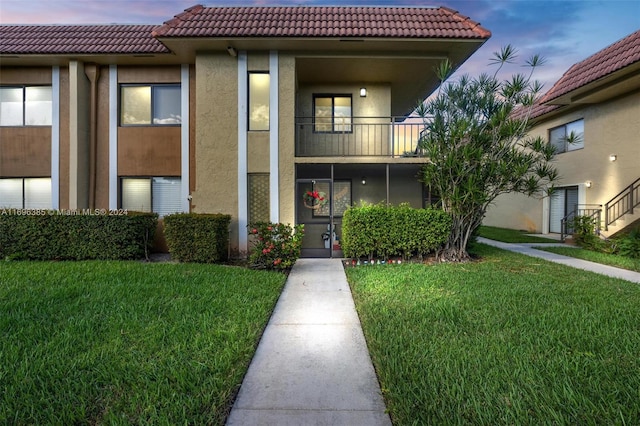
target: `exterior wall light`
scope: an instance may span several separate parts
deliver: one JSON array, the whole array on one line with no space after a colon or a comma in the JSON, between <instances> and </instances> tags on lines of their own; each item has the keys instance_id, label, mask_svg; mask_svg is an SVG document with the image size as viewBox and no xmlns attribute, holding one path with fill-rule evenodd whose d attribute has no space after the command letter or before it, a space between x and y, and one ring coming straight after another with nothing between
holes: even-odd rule
<instances>
[{"instance_id":1,"label":"exterior wall light","mask_svg":"<svg viewBox=\"0 0 640 426\"><path fill-rule=\"evenodd\" d=\"M615 154L610 154L609 157L609 161L613 162L617 160L617 155Z\"/></svg>"},{"instance_id":2,"label":"exterior wall light","mask_svg":"<svg viewBox=\"0 0 640 426\"><path fill-rule=\"evenodd\" d=\"M363 88L360 89L360 97L366 97L367 95L367 89L363 87Z\"/></svg>"},{"instance_id":3,"label":"exterior wall light","mask_svg":"<svg viewBox=\"0 0 640 426\"><path fill-rule=\"evenodd\" d=\"M592 186L592 181L586 181L585 184L587 188L591 188Z\"/></svg>"},{"instance_id":4,"label":"exterior wall light","mask_svg":"<svg viewBox=\"0 0 640 426\"><path fill-rule=\"evenodd\" d=\"M237 56L237 51L234 47L230 46L227 47L227 52L228 52L230 56L235 57Z\"/></svg>"},{"instance_id":5,"label":"exterior wall light","mask_svg":"<svg viewBox=\"0 0 640 426\"><path fill-rule=\"evenodd\" d=\"M362 185L366 185L366 178L364 175L361 180Z\"/></svg>"}]
</instances>

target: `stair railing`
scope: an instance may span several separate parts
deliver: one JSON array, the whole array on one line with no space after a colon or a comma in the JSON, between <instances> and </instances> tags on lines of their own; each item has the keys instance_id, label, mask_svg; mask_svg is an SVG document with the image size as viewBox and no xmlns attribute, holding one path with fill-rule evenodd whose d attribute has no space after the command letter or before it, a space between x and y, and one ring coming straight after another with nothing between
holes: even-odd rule
<instances>
[{"instance_id":1,"label":"stair railing","mask_svg":"<svg viewBox=\"0 0 640 426\"><path fill-rule=\"evenodd\" d=\"M597 235L600 233L602 205L596 204L586 204L584 205L576 205L576 208L571 212L561 219L561 241L565 241L566 236L573 234L573 222L576 217L583 216L588 216L593 220L596 226L593 232Z\"/></svg>"},{"instance_id":2,"label":"stair railing","mask_svg":"<svg viewBox=\"0 0 640 426\"><path fill-rule=\"evenodd\" d=\"M608 226L626 214L633 214L634 210L640 203L640 178L638 178L630 185L624 189L605 204L605 230L608 230Z\"/></svg>"}]
</instances>

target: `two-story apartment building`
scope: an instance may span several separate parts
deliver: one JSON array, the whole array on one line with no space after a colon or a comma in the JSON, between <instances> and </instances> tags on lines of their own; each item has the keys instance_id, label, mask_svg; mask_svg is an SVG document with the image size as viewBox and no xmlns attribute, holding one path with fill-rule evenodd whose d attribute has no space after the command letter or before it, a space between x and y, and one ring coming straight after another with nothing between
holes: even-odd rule
<instances>
[{"instance_id":1,"label":"two-story apartment building","mask_svg":"<svg viewBox=\"0 0 640 426\"><path fill-rule=\"evenodd\" d=\"M416 176L424 160L416 147L422 126L404 118L438 86L433 67L446 58L458 67L491 36L477 23L447 8L397 7L203 7L198 4L159 26L142 25L46 26L0 25L0 206L18 208L135 210L154 211L162 215L174 212L231 213L231 246L240 255L248 249L247 225L255 220L305 224L304 255L331 256L340 244L321 237L333 226L339 240L341 217L347 206L360 202L408 202L419 208L429 202L429 195ZM322 192L328 202L311 206L303 197L308 190Z\"/></svg>"},{"instance_id":2,"label":"two-story apartment building","mask_svg":"<svg viewBox=\"0 0 640 426\"><path fill-rule=\"evenodd\" d=\"M556 146L558 154L554 163L561 175L557 190L549 197L537 199L514 194L500 196L487 214L484 224L545 233L571 232L563 224L577 215L592 215L599 219L603 235L609 236L636 222L640 217L640 103L640 30L622 39L569 68L560 79L543 97L533 112L534 127L530 134L540 136ZM565 138L572 132L581 137L571 144Z\"/></svg>"}]
</instances>

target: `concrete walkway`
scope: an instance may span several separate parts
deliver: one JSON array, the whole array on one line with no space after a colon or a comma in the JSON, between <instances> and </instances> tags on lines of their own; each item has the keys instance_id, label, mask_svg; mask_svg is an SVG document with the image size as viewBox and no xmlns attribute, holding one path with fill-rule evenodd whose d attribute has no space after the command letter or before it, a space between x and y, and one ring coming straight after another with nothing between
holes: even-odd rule
<instances>
[{"instance_id":1,"label":"concrete walkway","mask_svg":"<svg viewBox=\"0 0 640 426\"><path fill-rule=\"evenodd\" d=\"M622 279L636 283L640 283L640 273L584 260L535 249L532 247L553 246L559 246L568 247L567 245L554 243L521 243L515 244L496 241L480 237L477 238L478 242L496 247L530 256L544 259L553 262L562 264L580 269L589 271L616 278Z\"/></svg>"},{"instance_id":2,"label":"concrete walkway","mask_svg":"<svg viewBox=\"0 0 640 426\"><path fill-rule=\"evenodd\" d=\"M245 377L227 423L229 425L338 425L361 426L391 425L383 400L351 294L340 259L299 259L291 272Z\"/></svg>"}]
</instances>

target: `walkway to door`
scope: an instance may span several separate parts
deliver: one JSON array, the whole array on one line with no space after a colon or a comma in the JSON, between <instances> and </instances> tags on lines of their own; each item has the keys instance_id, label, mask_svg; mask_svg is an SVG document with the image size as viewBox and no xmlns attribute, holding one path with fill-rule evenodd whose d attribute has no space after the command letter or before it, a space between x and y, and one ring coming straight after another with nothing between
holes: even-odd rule
<instances>
[{"instance_id":1,"label":"walkway to door","mask_svg":"<svg viewBox=\"0 0 640 426\"><path fill-rule=\"evenodd\" d=\"M299 259L288 278L285 287L262 337L228 420L228 425L390 425L375 372L373 368L352 297L340 259Z\"/></svg>"}]
</instances>

